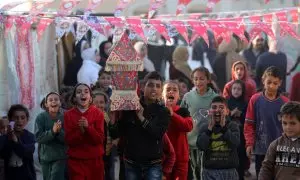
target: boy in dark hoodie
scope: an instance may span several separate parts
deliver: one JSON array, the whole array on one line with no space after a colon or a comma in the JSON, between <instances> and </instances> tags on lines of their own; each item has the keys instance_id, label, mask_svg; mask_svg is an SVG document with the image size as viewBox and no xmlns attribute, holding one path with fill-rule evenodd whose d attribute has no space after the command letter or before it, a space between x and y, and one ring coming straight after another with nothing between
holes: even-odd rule
<instances>
[{"instance_id":1,"label":"boy in dark hoodie","mask_svg":"<svg viewBox=\"0 0 300 180\"><path fill-rule=\"evenodd\" d=\"M197 147L202 151L204 151L203 163L204 167L202 176L204 180L214 180L218 179L227 180L238 180L239 178L238 174L236 170L239 164L238 161L238 155L237 150L239 146L240 142L240 133L238 125L235 122L226 120L229 114L229 111L227 106L226 99L220 96L216 96L212 101L211 106L209 111L211 116L209 122L205 122L200 129L199 134L197 140Z\"/></svg>"},{"instance_id":2,"label":"boy in dark hoodie","mask_svg":"<svg viewBox=\"0 0 300 180\"><path fill-rule=\"evenodd\" d=\"M280 113L280 117L282 125L283 131L283 135L271 143L269 147L265 158L263 162L262 167L258 179L261 180L271 180L275 179L282 180L280 179L295 180L299 180L300 176L300 102L289 102L282 106Z\"/></svg>"}]
</instances>

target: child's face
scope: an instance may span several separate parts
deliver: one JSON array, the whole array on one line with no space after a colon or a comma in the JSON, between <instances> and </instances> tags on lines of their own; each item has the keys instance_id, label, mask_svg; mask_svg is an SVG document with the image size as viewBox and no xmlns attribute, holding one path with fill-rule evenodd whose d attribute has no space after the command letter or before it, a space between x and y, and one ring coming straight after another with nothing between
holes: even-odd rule
<instances>
[{"instance_id":1,"label":"child's face","mask_svg":"<svg viewBox=\"0 0 300 180\"><path fill-rule=\"evenodd\" d=\"M207 85L209 82L208 78L207 77L204 72L196 71L193 76L193 83L197 90L200 91L206 91L207 89Z\"/></svg>"},{"instance_id":2,"label":"child's face","mask_svg":"<svg viewBox=\"0 0 300 180\"><path fill-rule=\"evenodd\" d=\"M245 68L243 64L239 63L235 65L234 70L234 75L236 79L241 80L244 78L245 74Z\"/></svg>"},{"instance_id":3,"label":"child's face","mask_svg":"<svg viewBox=\"0 0 300 180\"><path fill-rule=\"evenodd\" d=\"M182 97L188 92L188 88L186 84L183 82L179 82L179 89L180 97Z\"/></svg>"},{"instance_id":4,"label":"child's face","mask_svg":"<svg viewBox=\"0 0 300 180\"><path fill-rule=\"evenodd\" d=\"M299 137L300 135L300 122L295 116L287 115L283 115L282 118L282 125L284 133L289 137Z\"/></svg>"},{"instance_id":5,"label":"child's face","mask_svg":"<svg viewBox=\"0 0 300 180\"><path fill-rule=\"evenodd\" d=\"M101 58L101 57L98 51L96 53L96 58L95 60L98 64L100 62Z\"/></svg>"},{"instance_id":6,"label":"child's face","mask_svg":"<svg viewBox=\"0 0 300 180\"><path fill-rule=\"evenodd\" d=\"M277 93L279 88L281 85L281 80L279 78L268 75L268 77L267 75L263 81L265 91L269 94L270 93Z\"/></svg>"},{"instance_id":7,"label":"child's face","mask_svg":"<svg viewBox=\"0 0 300 180\"><path fill-rule=\"evenodd\" d=\"M95 106L99 109L103 111L104 113L105 109L106 103L105 101L105 97L102 95L97 95L94 99L93 101Z\"/></svg>"},{"instance_id":8,"label":"child's face","mask_svg":"<svg viewBox=\"0 0 300 180\"><path fill-rule=\"evenodd\" d=\"M106 73L103 73L99 78L99 83L100 87L103 87L105 89L109 88L109 86L110 86L112 82L111 77L112 76Z\"/></svg>"},{"instance_id":9,"label":"child's face","mask_svg":"<svg viewBox=\"0 0 300 180\"><path fill-rule=\"evenodd\" d=\"M237 83L234 83L232 86L232 92L231 92L233 97L235 98L239 98L242 94L242 90L243 92L241 84Z\"/></svg>"},{"instance_id":10,"label":"child's face","mask_svg":"<svg viewBox=\"0 0 300 180\"><path fill-rule=\"evenodd\" d=\"M80 108L88 108L92 101L92 99L89 88L87 86L83 85L79 85L76 89L76 96L75 96L77 104Z\"/></svg>"},{"instance_id":11,"label":"child's face","mask_svg":"<svg viewBox=\"0 0 300 180\"><path fill-rule=\"evenodd\" d=\"M104 45L104 51L106 55L109 55L110 54L110 50L112 46L112 43L108 42Z\"/></svg>"},{"instance_id":12,"label":"child's face","mask_svg":"<svg viewBox=\"0 0 300 180\"><path fill-rule=\"evenodd\" d=\"M50 94L47 98L47 100L45 104L45 105L49 112L56 113L59 111L61 105L60 98L57 94Z\"/></svg>"},{"instance_id":13,"label":"child's face","mask_svg":"<svg viewBox=\"0 0 300 180\"><path fill-rule=\"evenodd\" d=\"M14 125L14 130L18 132L22 131L25 127L27 125L28 119L25 112L23 111L15 111L13 114L12 118L11 120L15 122Z\"/></svg>"},{"instance_id":14,"label":"child's face","mask_svg":"<svg viewBox=\"0 0 300 180\"><path fill-rule=\"evenodd\" d=\"M229 111L228 109L226 105L227 104L225 104L221 102L214 102L213 104L212 102L210 109L210 113L212 114L212 118L214 118L215 122L219 123L222 121L220 120L225 120L226 114L227 116Z\"/></svg>"},{"instance_id":15,"label":"child's face","mask_svg":"<svg viewBox=\"0 0 300 180\"><path fill-rule=\"evenodd\" d=\"M164 100L165 104L169 104L175 106L179 99L179 89L177 84L173 83L168 83L164 85L162 94L164 95L162 96Z\"/></svg>"},{"instance_id":16,"label":"child's face","mask_svg":"<svg viewBox=\"0 0 300 180\"><path fill-rule=\"evenodd\" d=\"M162 82L160 80L150 79L146 82L144 90L144 97L149 100L154 102L155 101L159 99L161 99L162 93Z\"/></svg>"}]
</instances>

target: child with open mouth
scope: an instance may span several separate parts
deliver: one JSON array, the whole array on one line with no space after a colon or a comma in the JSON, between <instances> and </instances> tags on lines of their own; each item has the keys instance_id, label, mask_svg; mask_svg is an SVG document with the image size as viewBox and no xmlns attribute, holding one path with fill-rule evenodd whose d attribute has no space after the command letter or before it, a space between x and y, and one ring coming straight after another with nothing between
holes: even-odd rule
<instances>
[{"instance_id":1,"label":"child with open mouth","mask_svg":"<svg viewBox=\"0 0 300 180\"><path fill-rule=\"evenodd\" d=\"M237 150L239 146L240 142L240 133L238 125L236 122L227 120L229 112L227 104L226 99L220 96L216 96L212 101L210 110L210 118L209 122L206 122L201 126L197 140L197 146L200 150L204 152L203 157L203 179L208 180L222 179L223 180L238 180L239 178L236 168L239 166L239 160Z\"/></svg>"},{"instance_id":2,"label":"child with open mouth","mask_svg":"<svg viewBox=\"0 0 300 180\"><path fill-rule=\"evenodd\" d=\"M66 153L66 148L64 138L64 131L63 124L64 120L63 115L60 108L61 108L60 95L55 92L49 92L46 96L41 105L41 106L45 111L39 114L36 119L35 130L35 134L37 141L39 144L39 154L40 162L42 167L43 177L44 180L65 180Z\"/></svg>"},{"instance_id":3,"label":"child with open mouth","mask_svg":"<svg viewBox=\"0 0 300 180\"><path fill-rule=\"evenodd\" d=\"M167 134L173 146L176 153L176 160L171 174L167 175L167 180L171 180L175 179L182 180L186 180L188 175L189 149L187 139L187 133L193 129L193 121L187 108L183 108L176 104L179 100L180 95L179 94L179 85L174 81L169 81L164 84L162 93L165 106L169 109L171 116L171 120L167 130Z\"/></svg>"},{"instance_id":4,"label":"child with open mouth","mask_svg":"<svg viewBox=\"0 0 300 180\"><path fill-rule=\"evenodd\" d=\"M95 179L104 180L104 165L103 161L104 149L104 142L105 138L104 133L104 117L103 113L96 107L92 104L93 102L92 93L89 85L80 83L75 88L73 93L71 97L73 103L75 107L67 111L64 115L65 137L65 141L68 147L67 153L68 157L68 166L69 178L73 180L86 179Z\"/></svg>"}]
</instances>

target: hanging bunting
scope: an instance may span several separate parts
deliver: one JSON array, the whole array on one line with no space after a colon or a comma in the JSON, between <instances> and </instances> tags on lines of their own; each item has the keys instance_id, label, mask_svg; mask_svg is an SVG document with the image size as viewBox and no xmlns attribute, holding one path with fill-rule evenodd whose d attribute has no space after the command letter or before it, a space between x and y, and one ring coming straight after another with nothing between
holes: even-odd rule
<instances>
[{"instance_id":1,"label":"hanging bunting","mask_svg":"<svg viewBox=\"0 0 300 180\"><path fill-rule=\"evenodd\" d=\"M104 17L104 18L107 22L113 26L118 27L124 27L125 25L125 24L121 18L117 17Z\"/></svg>"},{"instance_id":2,"label":"hanging bunting","mask_svg":"<svg viewBox=\"0 0 300 180\"><path fill-rule=\"evenodd\" d=\"M105 31L103 27L105 26L109 26L111 28L109 24L107 23L102 23L105 21L104 18L100 17L89 16L85 21L87 24L91 29L93 33L106 35Z\"/></svg>"},{"instance_id":3,"label":"hanging bunting","mask_svg":"<svg viewBox=\"0 0 300 180\"><path fill-rule=\"evenodd\" d=\"M188 23L191 27L193 29L193 33L191 39L190 38L190 43L191 43L199 37L199 36L203 38L207 45L209 46L209 41L207 33L207 29L206 24L203 23L205 22L197 21L188 21Z\"/></svg>"},{"instance_id":4,"label":"hanging bunting","mask_svg":"<svg viewBox=\"0 0 300 180\"><path fill-rule=\"evenodd\" d=\"M89 12L93 10L104 1L102 0L89 0L87 8L86 7L85 11L89 11Z\"/></svg>"},{"instance_id":5,"label":"hanging bunting","mask_svg":"<svg viewBox=\"0 0 300 180\"><path fill-rule=\"evenodd\" d=\"M222 39L226 41L228 43L230 42L231 38L231 34L227 29L225 26L225 25L218 21L208 21L205 23L207 23L209 27L214 33L216 39L219 40L217 39Z\"/></svg>"},{"instance_id":6,"label":"hanging bunting","mask_svg":"<svg viewBox=\"0 0 300 180\"><path fill-rule=\"evenodd\" d=\"M181 12L185 12L187 5L192 1L190 0L178 0L177 8L176 13L176 15L181 14L183 13Z\"/></svg>"},{"instance_id":7,"label":"hanging bunting","mask_svg":"<svg viewBox=\"0 0 300 180\"><path fill-rule=\"evenodd\" d=\"M58 15L61 16L65 16L70 15L73 9L79 4L81 0L62 0L62 3L61 1L60 7L58 11Z\"/></svg>"},{"instance_id":8,"label":"hanging bunting","mask_svg":"<svg viewBox=\"0 0 300 180\"><path fill-rule=\"evenodd\" d=\"M220 0L208 0L207 7L206 6L206 11L207 13L212 12L213 9L218 2L220 2Z\"/></svg>"},{"instance_id":9,"label":"hanging bunting","mask_svg":"<svg viewBox=\"0 0 300 180\"><path fill-rule=\"evenodd\" d=\"M155 19L151 19L150 18L149 23L152 25L167 41L171 42L170 38L168 34L168 32L165 26L161 20Z\"/></svg>"},{"instance_id":10,"label":"hanging bunting","mask_svg":"<svg viewBox=\"0 0 300 180\"><path fill-rule=\"evenodd\" d=\"M14 16L6 16L5 21L4 19L5 32L4 37L8 37L7 36L14 23L16 17Z\"/></svg>"},{"instance_id":11,"label":"hanging bunting","mask_svg":"<svg viewBox=\"0 0 300 180\"><path fill-rule=\"evenodd\" d=\"M263 15L264 22L271 23L273 22L273 14L267 14Z\"/></svg>"},{"instance_id":12,"label":"hanging bunting","mask_svg":"<svg viewBox=\"0 0 300 180\"><path fill-rule=\"evenodd\" d=\"M224 24L228 30L229 32L233 33L239 37L242 41L247 42L248 42L248 41L244 34L245 28L245 26L240 24L237 20L237 22L228 22L224 23Z\"/></svg>"},{"instance_id":13,"label":"hanging bunting","mask_svg":"<svg viewBox=\"0 0 300 180\"><path fill-rule=\"evenodd\" d=\"M283 36L287 34L288 34L294 38L298 40L300 40L300 36L299 36L288 22L279 22L281 29L280 35Z\"/></svg>"},{"instance_id":14,"label":"hanging bunting","mask_svg":"<svg viewBox=\"0 0 300 180\"><path fill-rule=\"evenodd\" d=\"M0 8L0 12L8 11L24 3L26 3L26 1L20 1L16 2L11 2L6 4L2 7Z\"/></svg>"},{"instance_id":15,"label":"hanging bunting","mask_svg":"<svg viewBox=\"0 0 300 180\"><path fill-rule=\"evenodd\" d=\"M287 13L284 11L280 11L282 12L277 12L275 13L278 20L279 21L284 21L284 22L288 21L287 17Z\"/></svg>"},{"instance_id":16,"label":"hanging bunting","mask_svg":"<svg viewBox=\"0 0 300 180\"><path fill-rule=\"evenodd\" d=\"M55 19L46 18L42 18L37 26L37 37L39 42L41 38L46 29L54 20Z\"/></svg>"},{"instance_id":17,"label":"hanging bunting","mask_svg":"<svg viewBox=\"0 0 300 180\"><path fill-rule=\"evenodd\" d=\"M76 44L80 41L90 28L84 21L78 21L76 22L77 24L76 39L76 43L74 44Z\"/></svg>"},{"instance_id":18,"label":"hanging bunting","mask_svg":"<svg viewBox=\"0 0 300 180\"><path fill-rule=\"evenodd\" d=\"M17 17L15 20L17 27L18 32L19 30L19 35L20 41L24 41L25 39L28 35L30 29L33 22L33 21L34 20L30 19L27 18L31 18L27 16L27 17L20 16L22 17Z\"/></svg>"},{"instance_id":19,"label":"hanging bunting","mask_svg":"<svg viewBox=\"0 0 300 180\"><path fill-rule=\"evenodd\" d=\"M54 2L55 1L33 1L32 4L31 10L29 12L29 16L35 17L36 16L42 12L45 8L47 6Z\"/></svg>"},{"instance_id":20,"label":"hanging bunting","mask_svg":"<svg viewBox=\"0 0 300 180\"><path fill-rule=\"evenodd\" d=\"M148 17L150 20L151 16L152 18L153 16L157 10L165 4L165 0L151 0L150 3L150 5L148 13Z\"/></svg>"},{"instance_id":21,"label":"hanging bunting","mask_svg":"<svg viewBox=\"0 0 300 180\"><path fill-rule=\"evenodd\" d=\"M139 35L143 40L145 42L147 42L147 40L144 34L143 27L142 29L141 23L142 25L141 19L137 18L127 18L126 20L129 26L129 28Z\"/></svg>"},{"instance_id":22,"label":"hanging bunting","mask_svg":"<svg viewBox=\"0 0 300 180\"><path fill-rule=\"evenodd\" d=\"M61 38L65 33L69 33L71 31L74 20L70 18L66 18L60 19L62 18L56 18L56 24L57 22L56 29L56 34L57 38Z\"/></svg>"},{"instance_id":23,"label":"hanging bunting","mask_svg":"<svg viewBox=\"0 0 300 180\"><path fill-rule=\"evenodd\" d=\"M290 10L289 12L293 23L298 23L299 21L298 9L292 9L294 10Z\"/></svg>"},{"instance_id":24,"label":"hanging bunting","mask_svg":"<svg viewBox=\"0 0 300 180\"><path fill-rule=\"evenodd\" d=\"M121 16L122 11L126 8L127 8L127 6L134 0L118 0L117 5L117 6L114 12L114 16L117 17Z\"/></svg>"},{"instance_id":25,"label":"hanging bunting","mask_svg":"<svg viewBox=\"0 0 300 180\"><path fill-rule=\"evenodd\" d=\"M190 44L189 39L187 28L184 22L182 21L177 20L173 20L169 22L171 23L170 24L174 26L178 32L178 33L182 35L182 36L188 44Z\"/></svg>"}]
</instances>

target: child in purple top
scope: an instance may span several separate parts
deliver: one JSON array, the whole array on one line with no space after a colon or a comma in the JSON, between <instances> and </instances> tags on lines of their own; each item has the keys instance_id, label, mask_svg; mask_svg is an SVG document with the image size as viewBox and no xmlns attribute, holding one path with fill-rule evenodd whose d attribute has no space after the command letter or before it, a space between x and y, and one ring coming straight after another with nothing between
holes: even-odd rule
<instances>
[{"instance_id":1,"label":"child in purple top","mask_svg":"<svg viewBox=\"0 0 300 180\"><path fill-rule=\"evenodd\" d=\"M245 134L247 153L250 157L252 153L255 154L255 161L256 171L257 175L258 175L268 147L272 141L273 141L282 135L282 129L280 121L278 119L278 115L280 111L281 106L289 100L286 97L282 96L278 93L279 88L282 82L282 77L281 73L279 69L271 65L264 73L262 79L264 87L263 92L260 92L253 95L249 102L247 110L245 123L244 128L244 136Z\"/></svg>"}]
</instances>

